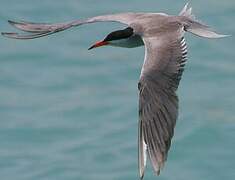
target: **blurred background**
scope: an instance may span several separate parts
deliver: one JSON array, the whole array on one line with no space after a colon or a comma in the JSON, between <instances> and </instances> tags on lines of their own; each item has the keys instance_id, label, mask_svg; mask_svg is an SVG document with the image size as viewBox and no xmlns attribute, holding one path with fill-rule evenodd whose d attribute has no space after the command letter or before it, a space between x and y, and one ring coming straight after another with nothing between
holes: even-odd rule
<instances>
[{"instance_id":1,"label":"blurred background","mask_svg":"<svg viewBox=\"0 0 235 180\"><path fill-rule=\"evenodd\" d=\"M137 85L144 56L144 48L128 49L106 47L88 51L87 48L96 41L102 39L110 32L125 27L115 23L99 23L86 25L53 35L49 37L27 41L10 40L0 36L0 177L4 180L98 180L133 180L138 179L137 150L138 93ZM159 178L155 177L149 163L147 169L145 179L174 180L226 180L235 179L235 119L234 115L235 99L235 45L235 26L233 22L235 18L235 0L218 1L212 0L194 0L190 3L197 18L211 26L223 34L232 34L232 37L215 40L210 40L199 38L187 33L186 38L188 46L188 62L178 92L180 100L180 113L167 163ZM178 14L187 1L153 0L140 1L136 0L117 1L103 0L38 1L26 0L1 0L0 13L0 31L14 31L7 23L7 19L40 22L59 22L105 14L129 11L138 12L165 12L171 14Z\"/></svg>"}]
</instances>

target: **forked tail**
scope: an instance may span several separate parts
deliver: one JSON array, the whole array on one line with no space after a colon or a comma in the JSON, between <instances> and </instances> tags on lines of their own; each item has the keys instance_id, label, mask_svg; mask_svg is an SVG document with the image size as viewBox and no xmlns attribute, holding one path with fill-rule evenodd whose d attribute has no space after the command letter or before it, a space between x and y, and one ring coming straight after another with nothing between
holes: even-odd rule
<instances>
[{"instance_id":1,"label":"forked tail","mask_svg":"<svg viewBox=\"0 0 235 180\"><path fill-rule=\"evenodd\" d=\"M225 35L219 34L217 33L208 26L196 20L195 16L192 14L192 10L191 6L189 9L188 4L188 2L184 7L179 14L179 15L184 26L184 30L201 37L210 38L220 38L229 36L230 35Z\"/></svg>"}]
</instances>

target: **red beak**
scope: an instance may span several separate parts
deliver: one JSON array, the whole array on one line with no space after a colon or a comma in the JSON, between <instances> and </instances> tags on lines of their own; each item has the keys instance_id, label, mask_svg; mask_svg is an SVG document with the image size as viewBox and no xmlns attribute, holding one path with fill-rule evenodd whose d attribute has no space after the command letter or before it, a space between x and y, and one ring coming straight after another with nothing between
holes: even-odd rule
<instances>
[{"instance_id":1,"label":"red beak","mask_svg":"<svg viewBox=\"0 0 235 180\"><path fill-rule=\"evenodd\" d=\"M88 49L88 50L102 46L107 45L110 43L107 41L100 41L98 42L97 42Z\"/></svg>"}]
</instances>

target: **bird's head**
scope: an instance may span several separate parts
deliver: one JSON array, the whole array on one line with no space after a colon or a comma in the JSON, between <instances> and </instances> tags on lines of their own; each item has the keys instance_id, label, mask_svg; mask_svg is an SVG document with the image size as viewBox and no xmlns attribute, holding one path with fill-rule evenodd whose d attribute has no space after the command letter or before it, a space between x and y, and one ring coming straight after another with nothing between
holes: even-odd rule
<instances>
[{"instance_id":1,"label":"bird's head","mask_svg":"<svg viewBox=\"0 0 235 180\"><path fill-rule=\"evenodd\" d=\"M130 27L128 27L122 30L119 30L112 32L109 34L101 41L96 42L95 44L91 46L88 50L99 47L107 45L114 46L118 46L123 47L123 44L124 46L126 42L127 44L127 39L131 37L134 33L132 28Z\"/></svg>"}]
</instances>

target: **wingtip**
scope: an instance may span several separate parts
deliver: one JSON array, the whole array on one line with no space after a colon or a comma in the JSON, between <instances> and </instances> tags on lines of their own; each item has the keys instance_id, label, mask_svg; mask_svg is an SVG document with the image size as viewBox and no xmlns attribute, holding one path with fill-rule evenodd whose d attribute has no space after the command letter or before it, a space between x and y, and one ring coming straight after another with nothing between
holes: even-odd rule
<instances>
[{"instance_id":1,"label":"wingtip","mask_svg":"<svg viewBox=\"0 0 235 180\"><path fill-rule=\"evenodd\" d=\"M12 20L8 20L8 23L13 26L17 28L17 25L22 25L24 23L17 22Z\"/></svg>"},{"instance_id":2,"label":"wingtip","mask_svg":"<svg viewBox=\"0 0 235 180\"><path fill-rule=\"evenodd\" d=\"M16 23L15 21L9 20L8 19L8 23L12 25Z\"/></svg>"},{"instance_id":3,"label":"wingtip","mask_svg":"<svg viewBox=\"0 0 235 180\"><path fill-rule=\"evenodd\" d=\"M144 176L144 173L140 175L140 180L143 180Z\"/></svg>"},{"instance_id":4,"label":"wingtip","mask_svg":"<svg viewBox=\"0 0 235 180\"><path fill-rule=\"evenodd\" d=\"M4 36L5 36L6 32L1 32L1 35Z\"/></svg>"},{"instance_id":5,"label":"wingtip","mask_svg":"<svg viewBox=\"0 0 235 180\"><path fill-rule=\"evenodd\" d=\"M33 39L49 35L51 33L40 33L24 34L20 34L12 32L2 32L1 34L5 37L9 38L14 39L26 40Z\"/></svg>"},{"instance_id":6,"label":"wingtip","mask_svg":"<svg viewBox=\"0 0 235 180\"><path fill-rule=\"evenodd\" d=\"M15 36L19 34L17 33L13 33L5 32L1 32L1 34L2 36L10 38L11 36Z\"/></svg>"},{"instance_id":7,"label":"wingtip","mask_svg":"<svg viewBox=\"0 0 235 180\"><path fill-rule=\"evenodd\" d=\"M160 174L160 169L156 172L157 176L161 175Z\"/></svg>"},{"instance_id":8,"label":"wingtip","mask_svg":"<svg viewBox=\"0 0 235 180\"><path fill-rule=\"evenodd\" d=\"M139 174L140 180L143 180L144 176L144 171L140 171Z\"/></svg>"}]
</instances>

